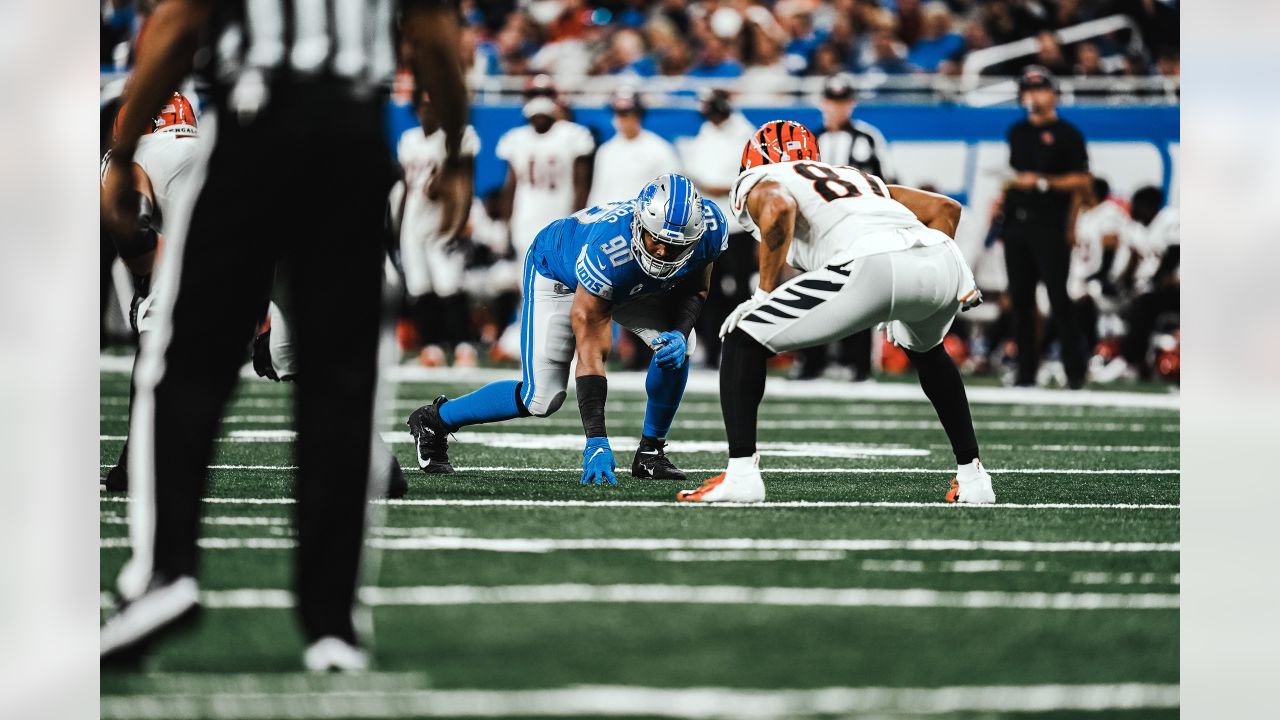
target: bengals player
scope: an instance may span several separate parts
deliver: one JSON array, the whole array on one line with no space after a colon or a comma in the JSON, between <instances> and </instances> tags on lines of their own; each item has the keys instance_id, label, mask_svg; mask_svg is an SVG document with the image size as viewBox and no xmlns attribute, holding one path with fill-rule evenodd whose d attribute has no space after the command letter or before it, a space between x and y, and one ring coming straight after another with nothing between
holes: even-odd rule
<instances>
[{"instance_id":1,"label":"bengals player","mask_svg":"<svg viewBox=\"0 0 1280 720\"><path fill-rule=\"evenodd\" d=\"M951 442L957 461L957 476L946 498L949 502L993 503L991 479L982 466L963 383L942 342L957 313L981 302L972 274L953 240L960 213L960 204L944 196L886 183L878 177L847 166L835 166L822 162L815 136L799 122L777 121L763 124L743 149L740 174L731 191L731 211L759 241L759 286L754 296L735 309L722 324L721 403L731 453L727 470L696 490L679 493L679 500L698 502L761 502L765 496L756 445L758 407L764 391L767 358L775 353L824 344L884 323L891 341L905 350ZM801 272L783 283L784 263Z\"/></svg>"}]
</instances>

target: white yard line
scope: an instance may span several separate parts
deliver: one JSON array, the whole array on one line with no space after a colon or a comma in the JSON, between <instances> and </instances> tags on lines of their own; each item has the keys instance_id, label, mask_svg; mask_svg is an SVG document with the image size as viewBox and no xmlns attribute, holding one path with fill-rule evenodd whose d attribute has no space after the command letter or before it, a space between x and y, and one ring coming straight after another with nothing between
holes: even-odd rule
<instances>
[{"instance_id":1,"label":"white yard line","mask_svg":"<svg viewBox=\"0 0 1280 720\"><path fill-rule=\"evenodd\" d=\"M1035 504L999 503L991 505L964 505L939 502L887 501L782 501L753 504L707 504L670 501L618 500L550 500L411 498L391 500L375 500L374 502L397 506L437 506L472 507L487 506L524 507L623 508L627 509L676 507L717 509L721 510L794 508L805 509L828 508L918 508L950 510L958 512L998 510L1064 510L1087 509L1152 510L1180 510L1180 504L1094 503L1043 503ZM295 502L290 498L241 498L209 497L201 502L217 504L272 505L289 505ZM125 503L128 498L122 495L102 495L99 500L104 503Z\"/></svg>"},{"instance_id":2,"label":"white yard line","mask_svg":"<svg viewBox=\"0 0 1280 720\"><path fill-rule=\"evenodd\" d=\"M1177 392L1155 393L1091 390L1076 391L975 386L966 389L969 401L976 404L1020 404L1044 406L1124 407L1177 410L1181 406ZM770 378L766 391L769 398L900 401L927 402L918 384L905 382L855 383L825 380L794 381L783 378ZM480 369L426 368L402 365L389 369L388 378L401 382L480 384L517 377L520 371L514 369ZM719 376L716 371L699 369L691 372L686 392L692 395L719 395ZM609 376L610 390L644 393L645 372L611 372ZM131 373L133 361L131 356L101 355L99 365L103 373ZM241 377L257 380L251 367L247 365L241 370Z\"/></svg>"},{"instance_id":3,"label":"white yard line","mask_svg":"<svg viewBox=\"0 0 1280 720\"><path fill-rule=\"evenodd\" d=\"M1181 429L1177 423L1157 422L1096 422L1021 420L988 420L976 419L974 425L978 431L1027 432L1110 432L1143 433L1150 432L1177 433ZM941 428L936 419L902 420L862 419L831 419L775 420L765 418L756 425L761 430L885 430L936 431ZM580 420L567 416L550 418L514 420L500 427L534 427L556 429L580 427ZM229 424L251 424L290 425L290 418L284 415L244 416L232 415L223 420ZM675 421L675 430L723 430L725 424L719 419L700 420L683 418ZM294 431L286 429L266 430L235 430L231 435L291 438ZM614 417L610 425L630 428L641 424L643 417L638 415ZM485 426L475 426L459 432L458 437L465 435L480 436L499 433ZM407 430L384 431L384 436L394 435L399 442L413 442Z\"/></svg>"},{"instance_id":4,"label":"white yard line","mask_svg":"<svg viewBox=\"0 0 1280 720\"><path fill-rule=\"evenodd\" d=\"M1179 594L1157 593L1066 593L978 591L942 591L918 588L900 589L800 587L762 587L719 585L627 584L600 585L572 584L477 586L467 585L371 587L360 588L360 601L371 606L515 605L580 603L601 604L687 604L804 607L862 607L1059 610L1159 610L1178 609L1180 602ZM280 589L233 589L201 592L200 603L210 609L276 609L293 607L293 593Z\"/></svg>"},{"instance_id":5,"label":"white yard line","mask_svg":"<svg viewBox=\"0 0 1280 720\"><path fill-rule=\"evenodd\" d=\"M764 475L783 474L845 474L868 475L921 474L954 474L954 470L943 468L822 468L807 467L803 468L762 468ZM1018 468L993 470L994 474L1033 475L1180 475L1180 470L1151 468L1129 469ZM468 466L456 466L457 471L486 472L562 473L570 474L581 473L581 468L565 467ZM297 470L297 466L287 465L252 465L218 464L207 466L212 470L277 471ZM723 468L687 468L686 473L723 473ZM404 466L401 470L413 472L419 468ZM114 464L100 464L100 468L111 468ZM618 472L625 475L631 474L621 467Z\"/></svg>"},{"instance_id":6,"label":"white yard line","mask_svg":"<svg viewBox=\"0 0 1280 720\"><path fill-rule=\"evenodd\" d=\"M1061 541L1028 541L929 539L900 540L878 539L716 538L488 538L451 535L426 537L378 537L367 540L370 547L392 551L474 551L538 554L563 551L842 551L850 552L881 551L1043 553L1159 553L1180 551L1180 543ZM284 538L250 538L206 537L199 540L200 547L212 550L266 550L289 549L296 545L295 540ZM101 548L126 548L130 545L127 537L100 538Z\"/></svg>"},{"instance_id":7,"label":"white yard line","mask_svg":"<svg viewBox=\"0 0 1280 720\"><path fill-rule=\"evenodd\" d=\"M884 687L832 687L798 690L772 690L707 687L667 688L632 686L581 685L555 689L513 690L436 690L412 689L279 692L274 683L259 686L249 679L226 692L198 695L180 689L167 694L102 696L100 707L103 720L186 720L192 718L310 720L433 717L653 716L705 719L740 718L753 720L876 713L923 715L1068 711L1109 711L1139 709L1174 709L1179 707L1179 685L1138 683L1077 685L971 686L920 688Z\"/></svg>"}]
</instances>

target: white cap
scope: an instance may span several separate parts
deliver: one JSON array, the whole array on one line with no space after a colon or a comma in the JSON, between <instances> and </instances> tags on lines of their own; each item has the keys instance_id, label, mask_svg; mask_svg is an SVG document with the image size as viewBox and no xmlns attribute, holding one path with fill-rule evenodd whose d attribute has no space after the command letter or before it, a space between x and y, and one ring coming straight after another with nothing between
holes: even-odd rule
<instances>
[{"instance_id":1,"label":"white cap","mask_svg":"<svg viewBox=\"0 0 1280 720\"><path fill-rule=\"evenodd\" d=\"M554 100L545 96L538 96L529 100L523 107L523 116L527 119L531 118L536 115L546 115L555 117L558 107Z\"/></svg>"}]
</instances>

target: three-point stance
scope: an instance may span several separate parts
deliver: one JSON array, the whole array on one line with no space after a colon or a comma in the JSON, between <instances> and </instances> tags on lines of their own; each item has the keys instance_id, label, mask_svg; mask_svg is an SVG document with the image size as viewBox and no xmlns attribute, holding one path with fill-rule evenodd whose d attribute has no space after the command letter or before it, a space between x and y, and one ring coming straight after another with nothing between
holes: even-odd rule
<instances>
[{"instance_id":1,"label":"three-point stance","mask_svg":"<svg viewBox=\"0 0 1280 720\"><path fill-rule=\"evenodd\" d=\"M412 413L407 422L416 441L420 468L429 473L454 472L447 453L447 434L465 426L527 416L546 417L558 410L565 398L571 361L577 348L577 397L586 436L581 483L616 483L616 463L606 435L604 410L607 388L604 363L612 342L612 324L615 320L656 350L646 378L647 402L643 433L632 467L633 477L682 480L686 478L665 455L665 439L682 398L694 345L693 329L706 297L712 264L726 245L725 217L714 203L703 200L686 177L669 173L649 182L635 199L593 207L552 223L539 232L524 261L522 339L523 379L497 382L449 402L444 396Z\"/></svg>"},{"instance_id":2,"label":"three-point stance","mask_svg":"<svg viewBox=\"0 0 1280 720\"><path fill-rule=\"evenodd\" d=\"M767 358L774 353L824 344L885 322L890 340L906 351L953 447L959 469L946 498L949 502L993 503L991 478L982 467L963 382L941 343L956 314L982 301L970 271L953 240L960 213L959 204L943 196L884 183L880 178L846 166L833 166L820 161L816 138L801 124L779 120L762 126L744 148L741 171L731 194L732 211L760 242L760 280L756 294L731 313L722 326L721 401L731 455L726 472L706 481L700 489L679 493L679 500L709 502L761 502L765 496L756 449L758 407L764 392ZM784 262L802 273L782 283Z\"/></svg>"}]
</instances>

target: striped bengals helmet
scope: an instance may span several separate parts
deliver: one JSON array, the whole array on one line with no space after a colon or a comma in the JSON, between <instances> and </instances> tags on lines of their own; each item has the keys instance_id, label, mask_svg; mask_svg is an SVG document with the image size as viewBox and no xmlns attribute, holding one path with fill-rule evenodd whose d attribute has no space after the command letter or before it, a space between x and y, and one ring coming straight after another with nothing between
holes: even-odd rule
<instances>
[{"instance_id":1,"label":"striped bengals helmet","mask_svg":"<svg viewBox=\"0 0 1280 720\"><path fill-rule=\"evenodd\" d=\"M747 143L742 154L740 172L760 165L805 160L820 161L817 139L810 130L798 122L781 120L764 123Z\"/></svg>"},{"instance_id":2,"label":"striped bengals helmet","mask_svg":"<svg viewBox=\"0 0 1280 720\"><path fill-rule=\"evenodd\" d=\"M195 111L189 100L179 93L175 92L166 102L144 131L144 134L163 132L181 135L195 135L197 123ZM117 114L113 129L113 138L118 139L119 131L119 123L124 111L123 104Z\"/></svg>"}]
</instances>

